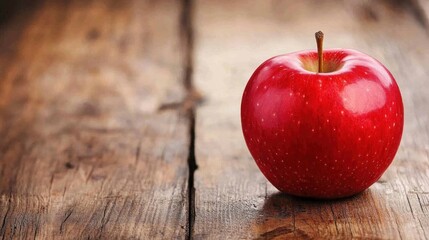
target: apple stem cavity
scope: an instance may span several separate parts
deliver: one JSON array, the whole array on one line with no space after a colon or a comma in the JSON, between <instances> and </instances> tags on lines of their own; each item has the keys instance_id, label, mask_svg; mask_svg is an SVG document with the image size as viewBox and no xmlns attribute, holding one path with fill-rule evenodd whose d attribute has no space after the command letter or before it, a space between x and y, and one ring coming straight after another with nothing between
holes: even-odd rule
<instances>
[{"instance_id":1,"label":"apple stem cavity","mask_svg":"<svg viewBox=\"0 0 429 240\"><path fill-rule=\"evenodd\" d=\"M315 33L315 36L317 44L318 60L318 73L322 73L323 71L323 43L324 35L322 31L319 31Z\"/></svg>"}]
</instances>

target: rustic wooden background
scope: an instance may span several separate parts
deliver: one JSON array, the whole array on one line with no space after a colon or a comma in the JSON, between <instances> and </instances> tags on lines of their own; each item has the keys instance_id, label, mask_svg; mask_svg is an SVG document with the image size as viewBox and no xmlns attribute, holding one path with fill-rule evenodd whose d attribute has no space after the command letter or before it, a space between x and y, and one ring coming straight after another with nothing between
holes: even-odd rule
<instances>
[{"instance_id":1,"label":"rustic wooden background","mask_svg":"<svg viewBox=\"0 0 429 240\"><path fill-rule=\"evenodd\" d=\"M178 0L34 1L28 0L0 1L0 237L7 239L272 239L294 238L301 239L341 238L386 239L429 239L429 0L345 0L341 1L245 0ZM264 178L251 158L241 133L239 110L242 91L253 70L264 60L274 55L315 47L313 35L318 29L325 32L325 46L359 49L382 61L395 76L402 91L405 107L405 128L401 146L393 164L379 181L363 193L351 198L334 201L320 201L300 199L280 194Z\"/></svg>"}]
</instances>

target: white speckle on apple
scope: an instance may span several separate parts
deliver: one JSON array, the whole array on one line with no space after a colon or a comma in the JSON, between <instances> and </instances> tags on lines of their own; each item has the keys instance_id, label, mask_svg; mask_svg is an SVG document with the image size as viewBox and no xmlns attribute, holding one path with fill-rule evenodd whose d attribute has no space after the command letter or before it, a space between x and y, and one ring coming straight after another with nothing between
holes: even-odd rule
<instances>
[{"instance_id":1,"label":"white speckle on apple","mask_svg":"<svg viewBox=\"0 0 429 240\"><path fill-rule=\"evenodd\" d=\"M264 118L261 118L261 121L264 122Z\"/></svg>"},{"instance_id":2,"label":"white speckle on apple","mask_svg":"<svg viewBox=\"0 0 429 240\"><path fill-rule=\"evenodd\" d=\"M344 115L344 111L342 110L341 109L341 114Z\"/></svg>"},{"instance_id":3,"label":"white speckle on apple","mask_svg":"<svg viewBox=\"0 0 429 240\"><path fill-rule=\"evenodd\" d=\"M364 74L367 75L368 75L368 72L365 71Z\"/></svg>"},{"instance_id":4,"label":"white speckle on apple","mask_svg":"<svg viewBox=\"0 0 429 240\"><path fill-rule=\"evenodd\" d=\"M316 132L315 131L314 127L313 129L311 129L312 132Z\"/></svg>"},{"instance_id":5,"label":"white speckle on apple","mask_svg":"<svg viewBox=\"0 0 429 240\"><path fill-rule=\"evenodd\" d=\"M358 141L361 141L361 138L359 136Z\"/></svg>"},{"instance_id":6,"label":"white speckle on apple","mask_svg":"<svg viewBox=\"0 0 429 240\"><path fill-rule=\"evenodd\" d=\"M267 89L267 86L264 86L264 89Z\"/></svg>"},{"instance_id":7,"label":"white speckle on apple","mask_svg":"<svg viewBox=\"0 0 429 240\"><path fill-rule=\"evenodd\" d=\"M326 121L328 124L330 120L328 119L326 119Z\"/></svg>"},{"instance_id":8,"label":"white speckle on apple","mask_svg":"<svg viewBox=\"0 0 429 240\"><path fill-rule=\"evenodd\" d=\"M257 102L256 105L258 108L260 106L259 102Z\"/></svg>"},{"instance_id":9,"label":"white speckle on apple","mask_svg":"<svg viewBox=\"0 0 429 240\"><path fill-rule=\"evenodd\" d=\"M273 113L272 116L275 117L276 117L276 113Z\"/></svg>"},{"instance_id":10,"label":"white speckle on apple","mask_svg":"<svg viewBox=\"0 0 429 240\"><path fill-rule=\"evenodd\" d=\"M373 126L374 129L376 129L376 126Z\"/></svg>"}]
</instances>

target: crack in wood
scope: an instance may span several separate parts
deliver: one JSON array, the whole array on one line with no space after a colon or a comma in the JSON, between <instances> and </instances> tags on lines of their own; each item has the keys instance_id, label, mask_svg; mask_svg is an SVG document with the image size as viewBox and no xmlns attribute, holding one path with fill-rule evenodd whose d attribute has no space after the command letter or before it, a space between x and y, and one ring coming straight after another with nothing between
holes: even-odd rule
<instances>
[{"instance_id":1,"label":"crack in wood","mask_svg":"<svg viewBox=\"0 0 429 240\"><path fill-rule=\"evenodd\" d=\"M111 201L107 201L103 211L103 215L101 219L101 224L98 236L99 239L101 239L105 228L110 219L112 213L114 208L115 208L117 200L117 198L114 198L113 202ZM110 209L109 207L110 205Z\"/></svg>"},{"instance_id":2,"label":"crack in wood","mask_svg":"<svg viewBox=\"0 0 429 240\"><path fill-rule=\"evenodd\" d=\"M330 205L330 209L332 214L335 226L337 234L340 232L338 228L337 218L334 212L333 206L332 202L331 204L328 205Z\"/></svg>"},{"instance_id":3,"label":"crack in wood","mask_svg":"<svg viewBox=\"0 0 429 240\"><path fill-rule=\"evenodd\" d=\"M5 232L6 220L10 211L11 205L11 196L9 196L8 202L8 206L4 217L3 220L0 230L0 234L3 235L3 239L5 236Z\"/></svg>"},{"instance_id":4,"label":"crack in wood","mask_svg":"<svg viewBox=\"0 0 429 240\"><path fill-rule=\"evenodd\" d=\"M419 194L416 193L417 198L422 212L424 212L423 206L421 202Z\"/></svg>"},{"instance_id":5,"label":"crack in wood","mask_svg":"<svg viewBox=\"0 0 429 240\"><path fill-rule=\"evenodd\" d=\"M60 234L62 234L63 233L64 225L71 215L73 213L74 209L72 208L70 209L66 212L65 217L60 226Z\"/></svg>"},{"instance_id":6,"label":"crack in wood","mask_svg":"<svg viewBox=\"0 0 429 240\"><path fill-rule=\"evenodd\" d=\"M288 226L281 226L283 227L279 227L267 232L261 234L259 238L257 238L258 240L261 239L272 239L285 235L289 234L294 232L294 229Z\"/></svg>"},{"instance_id":7,"label":"crack in wood","mask_svg":"<svg viewBox=\"0 0 429 240\"><path fill-rule=\"evenodd\" d=\"M188 89L187 94L183 100L179 102L174 102L161 104L158 109L159 112L170 110L178 110L185 113L190 111L190 110L195 108L196 106L204 101L204 98L202 94L192 87Z\"/></svg>"},{"instance_id":8,"label":"crack in wood","mask_svg":"<svg viewBox=\"0 0 429 240\"><path fill-rule=\"evenodd\" d=\"M416 217L413 210L410 200L408 194L405 194L407 200L410 210L411 213L414 219L416 218Z\"/></svg>"}]
</instances>

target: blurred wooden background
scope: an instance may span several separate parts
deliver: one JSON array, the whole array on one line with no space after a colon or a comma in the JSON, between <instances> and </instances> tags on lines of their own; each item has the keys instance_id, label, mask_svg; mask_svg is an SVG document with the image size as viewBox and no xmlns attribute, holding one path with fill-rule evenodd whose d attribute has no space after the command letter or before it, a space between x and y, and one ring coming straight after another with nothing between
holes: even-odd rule
<instances>
[{"instance_id":1,"label":"blurred wooden background","mask_svg":"<svg viewBox=\"0 0 429 240\"><path fill-rule=\"evenodd\" d=\"M191 0L57 1L1 1L0 6L0 237L7 239L280 239L288 238L307 239L429 239L429 0L386 0L300 1L286 0L226 1ZM318 30L324 30L326 48L352 48L368 53L385 64L396 78L401 89L405 106L405 128L401 146L394 162L381 179L365 192L352 198L334 201L319 201L300 199L280 194L265 180L250 156L241 133L239 110L241 95L248 78L258 65L271 56L303 49L315 48L313 33Z\"/></svg>"}]
</instances>

